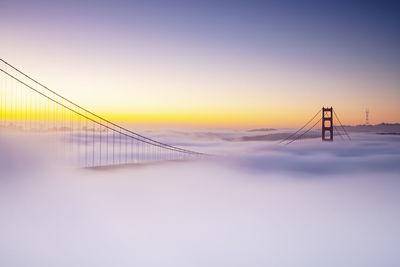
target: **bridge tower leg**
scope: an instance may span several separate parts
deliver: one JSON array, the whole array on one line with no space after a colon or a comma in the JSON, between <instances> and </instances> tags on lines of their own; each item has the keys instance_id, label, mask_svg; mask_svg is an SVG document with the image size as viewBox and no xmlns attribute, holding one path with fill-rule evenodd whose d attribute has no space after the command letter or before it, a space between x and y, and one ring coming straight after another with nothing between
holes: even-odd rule
<instances>
[{"instance_id":1,"label":"bridge tower leg","mask_svg":"<svg viewBox=\"0 0 400 267\"><path fill-rule=\"evenodd\" d=\"M322 111L322 141L333 141L333 109L332 107L328 108L324 108L323 106Z\"/></svg>"}]
</instances>

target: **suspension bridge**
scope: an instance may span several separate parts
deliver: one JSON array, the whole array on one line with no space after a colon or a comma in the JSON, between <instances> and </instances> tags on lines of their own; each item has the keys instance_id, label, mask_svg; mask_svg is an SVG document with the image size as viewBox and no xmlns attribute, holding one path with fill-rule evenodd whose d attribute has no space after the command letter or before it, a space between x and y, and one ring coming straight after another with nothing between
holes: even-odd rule
<instances>
[{"instance_id":1,"label":"suspension bridge","mask_svg":"<svg viewBox=\"0 0 400 267\"><path fill-rule=\"evenodd\" d=\"M281 144L289 145L296 141L301 140L321 122L321 132L311 137L321 137L322 141L328 141L332 142L334 137L334 132L338 136L344 141L345 140L352 141L350 136L341 122L338 115L332 107L322 107L322 109L318 110L317 113L300 128L296 131L278 142ZM339 123L337 124L334 123L335 119ZM321 116L319 120L317 116Z\"/></svg>"},{"instance_id":2,"label":"suspension bridge","mask_svg":"<svg viewBox=\"0 0 400 267\"><path fill-rule=\"evenodd\" d=\"M207 156L206 154L170 145L151 139L108 120L84 108L52 90L2 59L0 59L0 129L4 131L14 131L37 134L49 140L61 140L65 150L75 159L80 167L94 167L127 164L139 164L162 161L185 160Z\"/></svg>"},{"instance_id":3,"label":"suspension bridge","mask_svg":"<svg viewBox=\"0 0 400 267\"><path fill-rule=\"evenodd\" d=\"M129 164L140 164L163 161L185 160L208 156L208 154L181 148L154 140L110 121L84 108L52 90L2 59L0 59L0 131L15 131L39 135L49 140L62 141L63 150L68 152L80 167L96 167ZM344 135L349 141L351 139L335 111L332 107L328 108L323 107L305 124L298 130L284 138L279 143L288 145L296 141L301 140L321 122L321 136L323 141L333 141L334 133L344 140ZM339 124L334 124L334 118Z\"/></svg>"}]
</instances>

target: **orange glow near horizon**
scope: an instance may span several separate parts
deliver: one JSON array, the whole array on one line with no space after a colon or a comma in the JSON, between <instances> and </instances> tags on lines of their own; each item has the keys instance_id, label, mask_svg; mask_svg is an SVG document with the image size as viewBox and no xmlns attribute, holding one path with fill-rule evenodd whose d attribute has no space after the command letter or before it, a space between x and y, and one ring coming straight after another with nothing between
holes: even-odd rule
<instances>
[{"instance_id":1,"label":"orange glow near horizon","mask_svg":"<svg viewBox=\"0 0 400 267\"><path fill-rule=\"evenodd\" d=\"M234 113L210 113L206 114L196 113L176 114L178 113L162 113L158 114L152 113L142 114L133 114L103 113L104 117L110 120L122 123L135 124L135 123L149 125L161 125L165 126L169 125L173 126L212 127L244 128L255 127L275 128L284 127L297 127L302 125L316 113L303 112L301 113L292 115L271 113L270 115L266 114ZM353 125L364 124L365 120L364 114L362 112L356 116L350 117L349 116L341 117L339 110L337 112L342 123L346 125ZM380 119L376 117L371 122L372 124L387 123L397 123L396 118L389 120L385 117Z\"/></svg>"},{"instance_id":2,"label":"orange glow near horizon","mask_svg":"<svg viewBox=\"0 0 400 267\"><path fill-rule=\"evenodd\" d=\"M209 112L204 112L192 110L183 110L172 112L140 112L134 113L130 112L126 112L116 109L114 111L97 109L94 107L89 110L112 122L134 125L173 126L192 127L251 128L255 127L266 128L293 127L301 126L311 118L321 107L314 107L313 110L305 108L298 110L281 110L278 108L267 110L256 109L256 107L234 111L226 108L220 112L209 109ZM36 121L61 121L64 115L73 121L78 121L80 117L76 114L65 109L63 114L53 103L42 99L36 100L36 106L31 106L26 110L25 103L31 101L25 96L21 99L17 97L17 103L21 102L23 104L15 109L15 100L2 107L1 111L2 115L7 114L7 119L11 121L29 120ZM350 109L344 106L333 107L344 125L353 125L364 124L365 120L365 114L363 110L359 112L355 109ZM394 116L391 117L389 113L378 113L375 110L370 118L370 124L389 123L396 123L398 117ZM82 114L97 121L97 118L81 110Z\"/></svg>"}]
</instances>

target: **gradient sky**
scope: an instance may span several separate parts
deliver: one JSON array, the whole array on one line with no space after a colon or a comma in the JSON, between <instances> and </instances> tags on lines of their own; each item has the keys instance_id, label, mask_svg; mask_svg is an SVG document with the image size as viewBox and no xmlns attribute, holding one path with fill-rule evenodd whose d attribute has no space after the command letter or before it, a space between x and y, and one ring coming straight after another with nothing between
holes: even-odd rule
<instances>
[{"instance_id":1,"label":"gradient sky","mask_svg":"<svg viewBox=\"0 0 400 267\"><path fill-rule=\"evenodd\" d=\"M345 125L365 122L365 108L370 108L370 123L400 122L400 5L395 2L339 1L226 1L10 1L0 0L0 57L41 81L51 88L84 106L109 118L122 121L232 126L295 126L303 124L323 105L335 107Z\"/></svg>"}]
</instances>

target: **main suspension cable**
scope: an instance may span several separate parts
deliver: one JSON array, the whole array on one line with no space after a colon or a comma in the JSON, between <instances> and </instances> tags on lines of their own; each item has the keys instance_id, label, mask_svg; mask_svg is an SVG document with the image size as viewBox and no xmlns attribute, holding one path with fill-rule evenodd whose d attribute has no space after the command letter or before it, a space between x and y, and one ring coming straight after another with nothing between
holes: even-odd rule
<instances>
[{"instance_id":1,"label":"main suspension cable","mask_svg":"<svg viewBox=\"0 0 400 267\"><path fill-rule=\"evenodd\" d=\"M286 138L280 141L279 143L282 143L286 141L294 136L299 132L302 130L316 118L319 113L321 113L321 108L312 118L311 120L310 120L298 130L297 131Z\"/></svg>"},{"instance_id":2,"label":"main suspension cable","mask_svg":"<svg viewBox=\"0 0 400 267\"><path fill-rule=\"evenodd\" d=\"M288 145L295 141L299 139L315 127L322 119L321 117L314 125L302 134L296 138L292 140L285 144L286 145Z\"/></svg>"},{"instance_id":3,"label":"main suspension cable","mask_svg":"<svg viewBox=\"0 0 400 267\"><path fill-rule=\"evenodd\" d=\"M351 141L351 138L342 124L338 116L334 110L334 114L336 118L339 122L341 126L341 127L350 141Z\"/></svg>"},{"instance_id":4,"label":"main suspension cable","mask_svg":"<svg viewBox=\"0 0 400 267\"><path fill-rule=\"evenodd\" d=\"M139 139L132 137L140 141L144 141L144 143L146 139L148 142L145 143L153 143L153 145L161 146L162 147L166 148L170 148L178 152L180 152L199 155L206 155L206 154L189 150L169 145L152 139L139 134L132 131L126 128L116 124L92 112L73 102L52 90L36 80L32 78L20 70L10 64L4 60L0 58L0 62L1 61L15 70L24 76L42 87L48 91L64 100L81 109L93 116L112 125L113 126L118 128L138 137L139 137ZM145 139L145 140L140 140L140 138Z\"/></svg>"}]
</instances>

